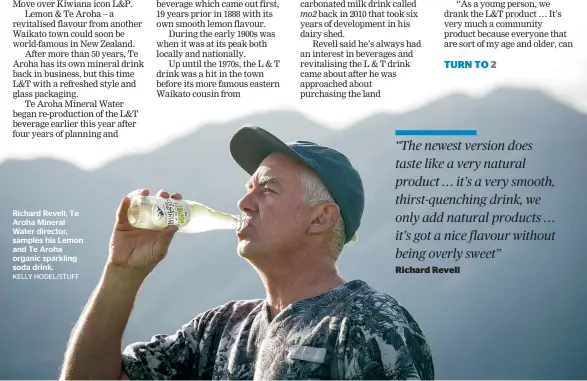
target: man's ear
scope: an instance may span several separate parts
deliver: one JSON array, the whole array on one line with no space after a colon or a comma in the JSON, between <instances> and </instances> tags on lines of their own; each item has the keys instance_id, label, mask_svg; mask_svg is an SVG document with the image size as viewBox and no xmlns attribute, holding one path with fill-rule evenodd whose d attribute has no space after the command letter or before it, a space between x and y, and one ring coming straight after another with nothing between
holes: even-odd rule
<instances>
[{"instance_id":1,"label":"man's ear","mask_svg":"<svg viewBox=\"0 0 587 381\"><path fill-rule=\"evenodd\" d=\"M311 222L308 231L309 234L320 234L332 228L335 224L340 215L340 211L338 205L331 203L325 203L314 206L312 211Z\"/></svg>"}]
</instances>

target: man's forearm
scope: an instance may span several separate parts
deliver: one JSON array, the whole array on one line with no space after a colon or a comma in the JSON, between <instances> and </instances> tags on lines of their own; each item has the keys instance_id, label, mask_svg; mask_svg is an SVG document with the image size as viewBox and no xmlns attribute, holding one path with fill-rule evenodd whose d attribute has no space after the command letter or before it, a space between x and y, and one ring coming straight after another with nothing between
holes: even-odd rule
<instances>
[{"instance_id":1,"label":"man's forearm","mask_svg":"<svg viewBox=\"0 0 587 381\"><path fill-rule=\"evenodd\" d=\"M114 266L107 266L100 281L83 311L72 333L66 353L61 375L61 379L118 379L122 369L121 352L122 337L131 312L136 296L144 277L134 274L130 274L128 270Z\"/></svg>"}]
</instances>

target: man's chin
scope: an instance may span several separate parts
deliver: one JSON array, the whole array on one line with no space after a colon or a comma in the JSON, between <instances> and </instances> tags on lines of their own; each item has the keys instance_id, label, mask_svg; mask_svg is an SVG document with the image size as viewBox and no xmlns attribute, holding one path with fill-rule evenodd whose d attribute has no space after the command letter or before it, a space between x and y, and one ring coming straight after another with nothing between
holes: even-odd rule
<instances>
[{"instance_id":1,"label":"man's chin","mask_svg":"<svg viewBox=\"0 0 587 381\"><path fill-rule=\"evenodd\" d=\"M250 255L251 250L250 245L250 241L246 240L241 240L238 242L237 251L239 256L244 258L248 258Z\"/></svg>"},{"instance_id":2,"label":"man's chin","mask_svg":"<svg viewBox=\"0 0 587 381\"><path fill-rule=\"evenodd\" d=\"M243 258L250 260L258 259L264 251L262 248L250 241L246 239L239 241L237 248L238 255Z\"/></svg>"}]
</instances>

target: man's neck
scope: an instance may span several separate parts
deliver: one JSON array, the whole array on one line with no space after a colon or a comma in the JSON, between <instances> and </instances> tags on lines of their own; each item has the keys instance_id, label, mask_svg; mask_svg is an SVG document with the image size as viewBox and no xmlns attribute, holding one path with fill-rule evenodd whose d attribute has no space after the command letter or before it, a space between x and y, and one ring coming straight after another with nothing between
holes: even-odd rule
<instances>
[{"instance_id":1,"label":"man's neck","mask_svg":"<svg viewBox=\"0 0 587 381\"><path fill-rule=\"evenodd\" d=\"M292 268L286 271L280 273L266 274L259 271L266 290L266 299L270 309L271 320L281 311L289 305L298 301L306 299L326 293L347 282L337 273L335 266L325 266L315 267L311 266L306 266L300 271L296 271Z\"/></svg>"}]
</instances>

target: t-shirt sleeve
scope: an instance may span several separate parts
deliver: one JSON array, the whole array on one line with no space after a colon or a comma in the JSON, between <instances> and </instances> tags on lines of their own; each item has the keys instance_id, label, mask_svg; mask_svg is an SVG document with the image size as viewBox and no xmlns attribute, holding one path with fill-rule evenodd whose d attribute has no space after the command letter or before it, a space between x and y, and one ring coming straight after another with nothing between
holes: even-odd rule
<instances>
[{"instance_id":1,"label":"t-shirt sleeve","mask_svg":"<svg viewBox=\"0 0 587 381\"><path fill-rule=\"evenodd\" d=\"M202 313L171 335L160 334L153 336L149 342L137 342L129 345L122 351L123 368L131 380L140 380L155 379L160 380L185 379L190 374L197 374L198 359L199 355L198 351L199 345L205 330L204 315Z\"/></svg>"},{"instance_id":2,"label":"t-shirt sleeve","mask_svg":"<svg viewBox=\"0 0 587 381\"><path fill-rule=\"evenodd\" d=\"M410 314L392 298L386 295L373 295L373 296L356 302L345 323L343 339L344 344L338 352L339 369L342 369L341 379L351 380L389 380L434 379L434 369L430 349L422 332Z\"/></svg>"}]
</instances>

